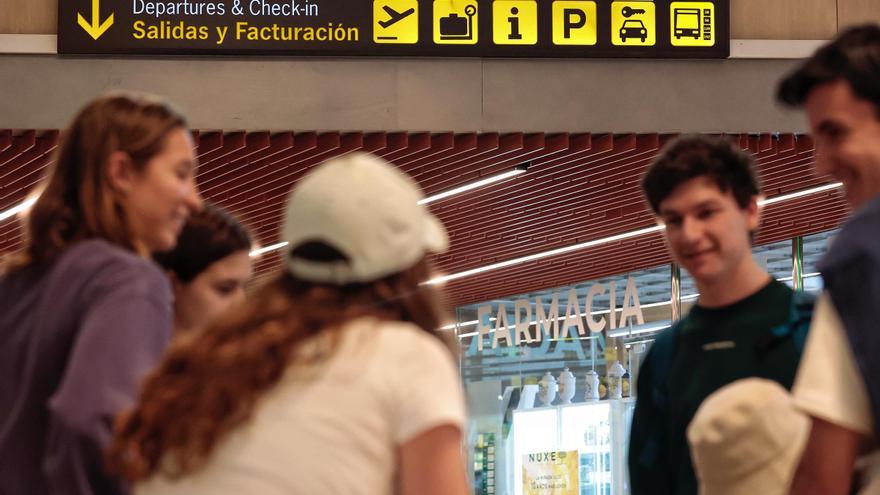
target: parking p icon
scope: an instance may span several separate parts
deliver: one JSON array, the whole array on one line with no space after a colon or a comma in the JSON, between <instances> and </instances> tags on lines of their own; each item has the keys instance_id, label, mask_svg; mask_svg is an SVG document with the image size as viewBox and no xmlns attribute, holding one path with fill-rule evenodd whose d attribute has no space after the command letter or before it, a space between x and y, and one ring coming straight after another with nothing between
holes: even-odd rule
<instances>
[{"instance_id":1,"label":"parking p icon","mask_svg":"<svg viewBox=\"0 0 880 495\"><path fill-rule=\"evenodd\" d=\"M533 45L537 43L537 2L533 0L493 0L493 40L496 45Z\"/></svg>"},{"instance_id":2,"label":"parking p icon","mask_svg":"<svg viewBox=\"0 0 880 495\"><path fill-rule=\"evenodd\" d=\"M552 3L552 19L553 45L595 45L597 41L597 6L595 1L573 0L559 0Z\"/></svg>"}]
</instances>

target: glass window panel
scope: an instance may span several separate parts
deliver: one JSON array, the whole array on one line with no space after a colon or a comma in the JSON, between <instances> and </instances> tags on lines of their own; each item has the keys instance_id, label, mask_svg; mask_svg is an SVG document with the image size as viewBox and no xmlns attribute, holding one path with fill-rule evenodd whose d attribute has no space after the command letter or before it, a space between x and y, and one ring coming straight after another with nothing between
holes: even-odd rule
<instances>
[{"instance_id":1,"label":"glass window panel","mask_svg":"<svg viewBox=\"0 0 880 495\"><path fill-rule=\"evenodd\" d=\"M592 407L586 402L585 385L588 372L595 371L601 379L600 389L607 397L609 385L607 370L614 361L620 362L633 378L652 337L671 324L671 291L670 266L663 266L604 278L563 287L503 298L457 308L457 335L461 348L461 371L469 404L468 449L476 493L487 493L491 481L494 493L515 493L521 459L514 454L527 449L514 441L526 432L516 433L518 423L525 419L523 408L542 408L538 384L546 372L559 381L566 367L576 379L570 406L564 404L567 395L563 386L551 404L558 408ZM635 285L643 319L641 324L636 317L622 318L624 305L631 307L635 302L632 296L626 297L629 276ZM553 300L557 307L552 332L543 325L536 327L539 303L545 319L549 319ZM605 329L594 334L589 327L586 317L599 324L604 323ZM586 446L555 442L559 448L585 450ZM585 427L580 419L574 418L568 426L581 430ZM621 453L626 442L623 436L615 438ZM614 328L610 328L612 299L614 308ZM580 333L575 322L579 317L584 333ZM621 418L612 421L619 426L628 421ZM533 442L536 449L550 446ZM561 419L553 428L566 426ZM583 451L579 455L588 457L590 452ZM522 341L515 345L518 332ZM622 461L615 471L623 469ZM588 293L592 294L587 308ZM490 454L494 462L487 462Z\"/></svg>"},{"instance_id":2,"label":"glass window panel","mask_svg":"<svg viewBox=\"0 0 880 495\"><path fill-rule=\"evenodd\" d=\"M792 286L792 270L793 266L792 257L792 240L787 239L782 241L755 247L752 249L753 256L757 263L773 277Z\"/></svg>"},{"instance_id":3,"label":"glass window panel","mask_svg":"<svg viewBox=\"0 0 880 495\"><path fill-rule=\"evenodd\" d=\"M828 231L819 233L803 237L803 252L804 290L817 293L821 291L823 287L822 279L818 272L818 262L827 251L833 240L839 232L839 228Z\"/></svg>"}]
</instances>

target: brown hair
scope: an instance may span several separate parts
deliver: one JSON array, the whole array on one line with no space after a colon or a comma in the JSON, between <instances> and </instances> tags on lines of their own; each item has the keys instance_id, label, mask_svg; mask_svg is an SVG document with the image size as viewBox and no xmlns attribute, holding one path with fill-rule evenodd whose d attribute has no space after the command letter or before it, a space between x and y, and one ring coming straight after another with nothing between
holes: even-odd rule
<instances>
[{"instance_id":1,"label":"brown hair","mask_svg":"<svg viewBox=\"0 0 880 495\"><path fill-rule=\"evenodd\" d=\"M21 255L10 261L8 268L12 270L30 265L42 265L52 261L73 243L86 238L99 237L127 249L146 255L147 251L136 237L117 198L108 182L105 167L112 153L121 151L128 155L136 167L143 168L152 157L160 152L170 131L186 127L186 119L166 102L150 95L117 92L102 96L89 103L79 112L63 135L61 144L55 156L55 164L41 187L42 191L27 217L25 229L26 245Z\"/></svg>"},{"instance_id":2,"label":"brown hair","mask_svg":"<svg viewBox=\"0 0 880 495\"><path fill-rule=\"evenodd\" d=\"M206 331L175 343L156 370L146 379L137 406L117 419L114 438L107 455L110 470L131 481L142 480L160 471L173 477L191 473L202 465L220 439L249 418L258 399L277 382L295 357L295 350L306 339L320 333L338 331L346 322L359 317L370 316L380 319L411 322L430 334L440 337L436 330L441 323L443 314L433 290L419 284L429 277L429 264L423 260L414 267L371 283L339 286L306 282L285 274L261 289L243 306Z\"/></svg>"},{"instance_id":3,"label":"brown hair","mask_svg":"<svg viewBox=\"0 0 880 495\"><path fill-rule=\"evenodd\" d=\"M153 259L166 270L172 272L181 283L188 284L215 262L239 251L250 250L252 244L249 232L239 221L219 207L205 203L201 211L190 216L180 234L175 248L168 252L155 254Z\"/></svg>"},{"instance_id":4,"label":"brown hair","mask_svg":"<svg viewBox=\"0 0 880 495\"><path fill-rule=\"evenodd\" d=\"M754 197L759 195L761 190L755 169L755 159L727 139L703 135L687 135L675 139L665 146L652 163L642 179L642 189L649 204L655 214L659 213L661 203L680 185L698 177L709 177L722 192L730 191L740 208L745 208Z\"/></svg>"},{"instance_id":5,"label":"brown hair","mask_svg":"<svg viewBox=\"0 0 880 495\"><path fill-rule=\"evenodd\" d=\"M813 90L824 84L839 80L846 81L856 96L869 102L874 106L876 112L880 113L880 27L872 23L849 28L837 36L834 40L818 49L815 53L781 81L777 88L777 99L790 106L798 107L804 104Z\"/></svg>"}]
</instances>

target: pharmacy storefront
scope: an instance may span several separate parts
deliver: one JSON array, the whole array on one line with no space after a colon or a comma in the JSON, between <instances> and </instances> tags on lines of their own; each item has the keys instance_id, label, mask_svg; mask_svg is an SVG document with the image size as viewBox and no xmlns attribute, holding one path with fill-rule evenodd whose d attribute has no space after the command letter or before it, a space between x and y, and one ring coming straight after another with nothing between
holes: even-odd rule
<instances>
[{"instance_id":1,"label":"pharmacy storefront","mask_svg":"<svg viewBox=\"0 0 880 495\"><path fill-rule=\"evenodd\" d=\"M700 296L691 278L672 264L457 308L457 334L460 345L461 371L468 400L470 417L466 440L475 495L621 495L629 493L626 465L629 426L636 401L635 386L641 364L655 337L688 310ZM752 254L772 276L794 287L813 292L822 289L815 265L835 233L831 231L756 247Z\"/></svg>"}]
</instances>

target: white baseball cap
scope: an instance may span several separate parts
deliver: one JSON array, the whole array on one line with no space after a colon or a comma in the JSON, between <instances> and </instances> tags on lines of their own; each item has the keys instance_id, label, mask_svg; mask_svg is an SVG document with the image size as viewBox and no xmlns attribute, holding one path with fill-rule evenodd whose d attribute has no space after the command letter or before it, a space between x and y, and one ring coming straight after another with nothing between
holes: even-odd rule
<instances>
[{"instance_id":1,"label":"white baseball cap","mask_svg":"<svg viewBox=\"0 0 880 495\"><path fill-rule=\"evenodd\" d=\"M808 417L794 408L790 394L776 382L759 378L749 378L736 381L721 388L711 395L700 405L687 431L694 467L699 481L699 494L704 495L787 495L796 468L809 435L810 421Z\"/></svg>"},{"instance_id":2,"label":"white baseball cap","mask_svg":"<svg viewBox=\"0 0 880 495\"><path fill-rule=\"evenodd\" d=\"M340 285L373 281L412 267L429 252L444 252L448 246L448 236L441 222L419 203L424 195L415 181L392 164L376 156L360 152L333 159L317 167L296 185L288 198L281 238L288 243L285 263L290 273L302 280ZM340 251L348 260L328 262L309 260L291 256L292 249L309 242L323 242Z\"/></svg>"}]
</instances>

